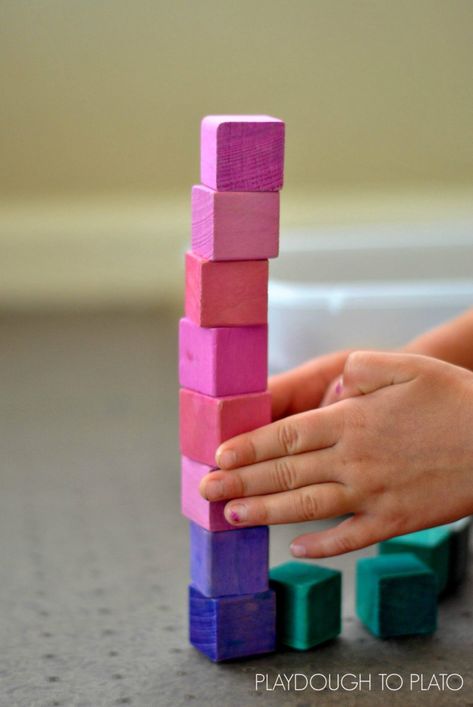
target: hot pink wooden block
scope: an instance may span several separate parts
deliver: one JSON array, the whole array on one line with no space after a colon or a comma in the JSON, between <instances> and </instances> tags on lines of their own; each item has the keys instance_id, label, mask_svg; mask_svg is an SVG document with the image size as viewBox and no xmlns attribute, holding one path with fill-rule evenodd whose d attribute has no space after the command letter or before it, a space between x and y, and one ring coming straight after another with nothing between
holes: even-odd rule
<instances>
[{"instance_id":1,"label":"hot pink wooden block","mask_svg":"<svg viewBox=\"0 0 473 707\"><path fill-rule=\"evenodd\" d=\"M224 441L232 437L270 423L271 419L271 397L268 391L260 393L216 398L183 388L180 392L180 441L182 455L210 466L215 466L215 453L219 445Z\"/></svg>"},{"instance_id":2,"label":"hot pink wooden block","mask_svg":"<svg viewBox=\"0 0 473 707\"><path fill-rule=\"evenodd\" d=\"M201 125L201 182L208 187L221 191L276 191L282 188L283 183L284 142L285 128L284 122L271 116L259 115L240 116L236 115L205 116Z\"/></svg>"},{"instance_id":3,"label":"hot pink wooden block","mask_svg":"<svg viewBox=\"0 0 473 707\"><path fill-rule=\"evenodd\" d=\"M186 253L186 278L185 315L199 326L206 327L253 325L267 323L268 260L222 262L212 262L192 253Z\"/></svg>"},{"instance_id":4,"label":"hot pink wooden block","mask_svg":"<svg viewBox=\"0 0 473 707\"><path fill-rule=\"evenodd\" d=\"M243 393L249 393L266 390L267 382L267 325L207 328L200 327L189 319L183 317L180 322L179 337L179 381L181 386L213 396L237 395Z\"/></svg>"},{"instance_id":5,"label":"hot pink wooden block","mask_svg":"<svg viewBox=\"0 0 473 707\"><path fill-rule=\"evenodd\" d=\"M216 467L201 463L182 455L181 462L181 510L183 515L200 526L212 532L235 529L235 526L230 525L226 520L224 516L224 510L226 501L213 502L209 502L203 498L199 492L199 486L203 477L210 472L216 469Z\"/></svg>"},{"instance_id":6,"label":"hot pink wooden block","mask_svg":"<svg viewBox=\"0 0 473 707\"><path fill-rule=\"evenodd\" d=\"M278 254L279 244L280 192L218 192L202 185L192 187L192 248L193 252L209 260L249 260L275 258Z\"/></svg>"}]
</instances>

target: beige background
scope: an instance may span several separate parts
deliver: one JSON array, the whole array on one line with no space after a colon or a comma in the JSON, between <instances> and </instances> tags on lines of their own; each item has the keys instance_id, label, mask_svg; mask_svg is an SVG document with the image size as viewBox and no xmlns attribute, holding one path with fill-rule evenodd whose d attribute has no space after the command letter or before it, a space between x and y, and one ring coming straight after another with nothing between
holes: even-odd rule
<instances>
[{"instance_id":1,"label":"beige background","mask_svg":"<svg viewBox=\"0 0 473 707\"><path fill-rule=\"evenodd\" d=\"M0 6L1 142L0 177L0 304L151 301L178 292L174 267L188 232L188 189L198 178L198 138L200 117L211 112L271 113L287 121L286 187L283 200L283 226L355 219L428 217L442 210L469 211L473 177L473 2L469 0L401 0L391 1L311 0L242 0L232 3L221 0L117 0L43 1L3 0Z\"/></svg>"}]
</instances>

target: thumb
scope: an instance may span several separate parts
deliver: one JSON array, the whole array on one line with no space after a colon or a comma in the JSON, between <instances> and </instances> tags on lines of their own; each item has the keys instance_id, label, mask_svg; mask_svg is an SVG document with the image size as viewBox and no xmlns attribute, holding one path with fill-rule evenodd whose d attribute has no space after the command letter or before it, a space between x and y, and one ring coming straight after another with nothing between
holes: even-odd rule
<instances>
[{"instance_id":1,"label":"thumb","mask_svg":"<svg viewBox=\"0 0 473 707\"><path fill-rule=\"evenodd\" d=\"M350 354L346 360L338 398L339 400L350 397L368 394L382 388L407 382L417 377L417 371L418 355L408 354L362 351L357 351Z\"/></svg>"}]
</instances>

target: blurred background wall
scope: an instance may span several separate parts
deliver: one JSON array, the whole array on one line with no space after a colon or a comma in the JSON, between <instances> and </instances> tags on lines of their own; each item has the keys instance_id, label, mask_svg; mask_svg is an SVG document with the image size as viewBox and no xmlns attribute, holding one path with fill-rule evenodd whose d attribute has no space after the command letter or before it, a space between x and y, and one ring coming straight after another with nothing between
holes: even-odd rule
<instances>
[{"instance_id":1,"label":"blurred background wall","mask_svg":"<svg viewBox=\"0 0 473 707\"><path fill-rule=\"evenodd\" d=\"M436 217L445 214L471 213L473 186L473 3L469 0L297 0L242 0L232 3L221 0L116 0L44 1L4 0L0 5L0 263L0 307L150 304L179 297L183 282L176 268L189 231L189 187L198 180L199 121L208 113L270 113L287 122L286 185L283 195L283 229L325 223Z\"/></svg>"}]
</instances>

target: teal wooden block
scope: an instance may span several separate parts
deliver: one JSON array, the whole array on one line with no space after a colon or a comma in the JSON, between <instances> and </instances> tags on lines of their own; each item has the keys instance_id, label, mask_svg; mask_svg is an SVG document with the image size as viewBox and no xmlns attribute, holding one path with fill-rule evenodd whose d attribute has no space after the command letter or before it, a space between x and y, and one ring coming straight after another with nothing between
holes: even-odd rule
<instances>
[{"instance_id":1,"label":"teal wooden block","mask_svg":"<svg viewBox=\"0 0 473 707\"><path fill-rule=\"evenodd\" d=\"M411 552L429 567L430 567L437 577L437 588L439 593L444 591L447 584L449 572L450 540L451 532L447 526L436 527L400 536L384 541L379 545L380 554Z\"/></svg>"},{"instance_id":2,"label":"teal wooden block","mask_svg":"<svg viewBox=\"0 0 473 707\"><path fill-rule=\"evenodd\" d=\"M375 635L382 638L431 633L436 629L437 617L437 583L435 573L414 555L409 553L380 555L362 559L357 562L356 575L356 612L363 624Z\"/></svg>"},{"instance_id":3,"label":"teal wooden block","mask_svg":"<svg viewBox=\"0 0 473 707\"><path fill-rule=\"evenodd\" d=\"M312 564L300 562L288 562L270 569L270 587L276 591L277 615L277 638L279 643L300 650L305 650L336 637L341 632L341 572Z\"/></svg>"},{"instance_id":4,"label":"teal wooden block","mask_svg":"<svg viewBox=\"0 0 473 707\"><path fill-rule=\"evenodd\" d=\"M469 544L471 521L471 517L466 517L445 526L450 532L449 567L446 591L450 592L456 588L462 582L466 575L468 566Z\"/></svg>"}]
</instances>

